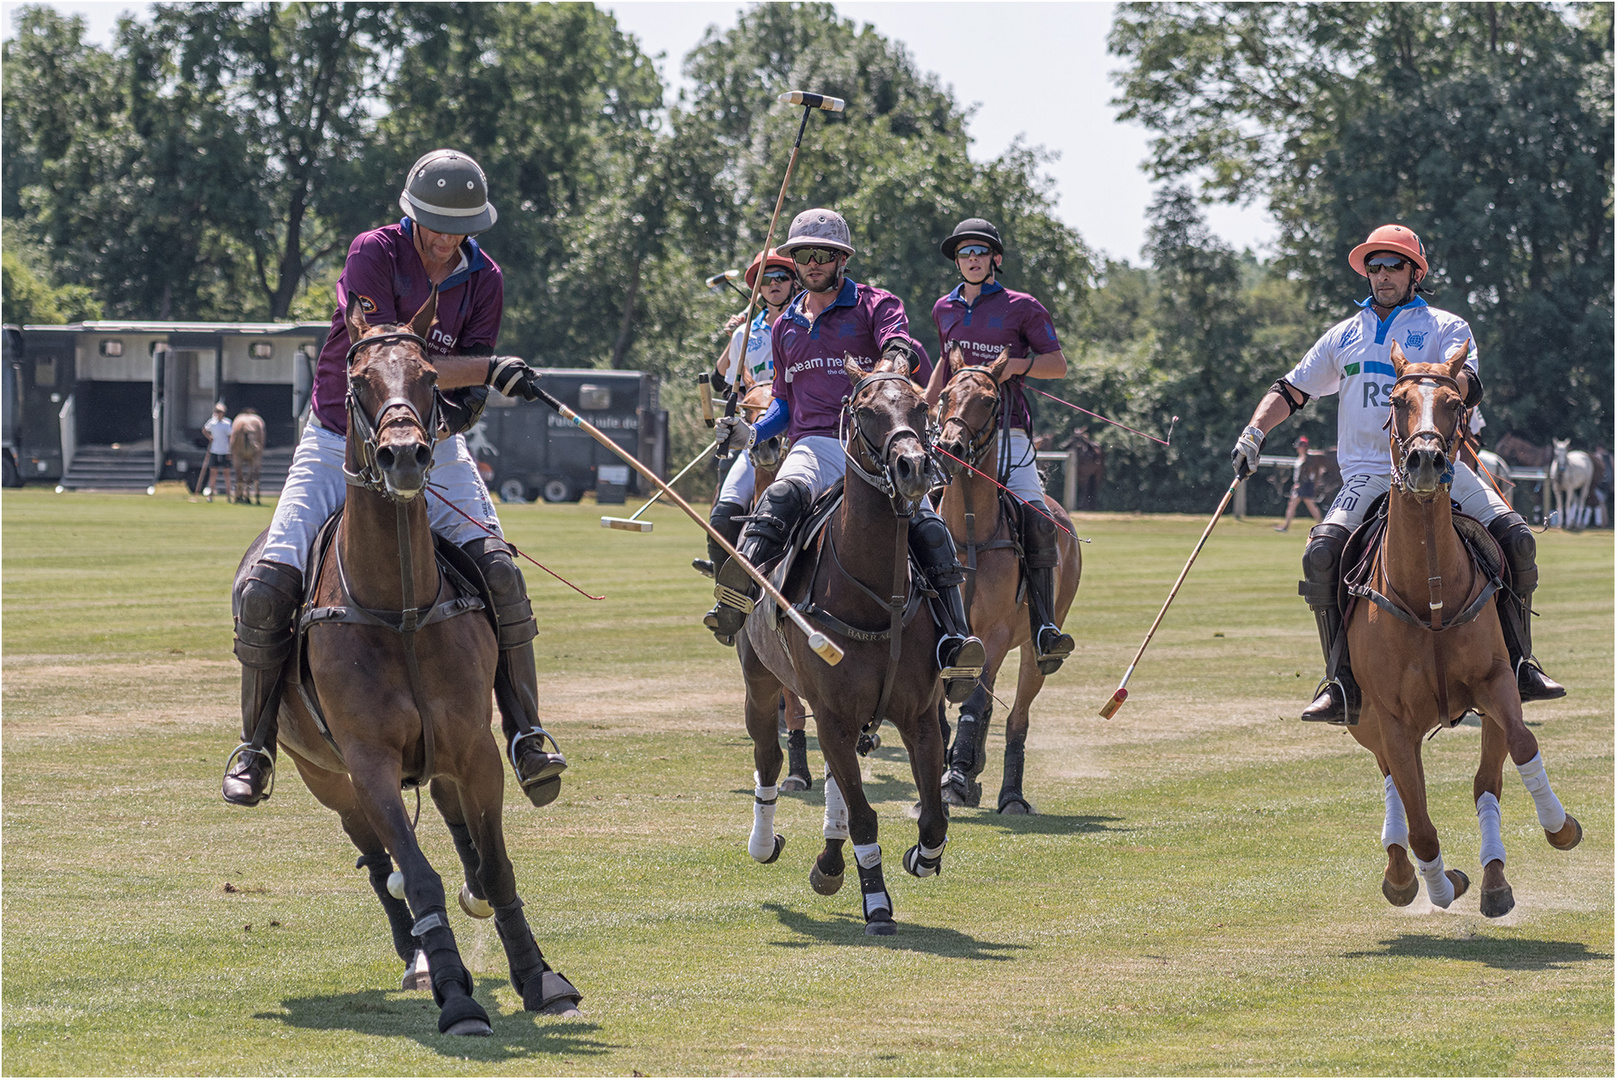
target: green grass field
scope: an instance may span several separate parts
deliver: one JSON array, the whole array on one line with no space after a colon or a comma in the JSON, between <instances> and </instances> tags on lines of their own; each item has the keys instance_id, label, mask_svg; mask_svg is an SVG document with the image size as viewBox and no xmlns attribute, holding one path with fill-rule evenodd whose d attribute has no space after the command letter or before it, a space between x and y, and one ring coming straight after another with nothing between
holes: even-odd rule
<instances>
[{"instance_id":1,"label":"green grass field","mask_svg":"<svg viewBox=\"0 0 1617 1080\"><path fill-rule=\"evenodd\" d=\"M1380 894L1380 782L1372 758L1343 731L1299 723L1320 663L1311 617L1295 593L1303 530L1277 536L1264 519L1221 522L1132 681L1129 702L1112 722L1097 717L1206 521L1183 517L1078 516L1086 572L1069 625L1080 648L1034 707L1026 787L1040 814L1024 820L956 810L943 877L916 881L897 858L914 841L913 786L897 738L867 760L866 785L878 807L900 934L866 938L855 886L827 899L808 889L807 868L819 845L822 764L810 741L815 790L782 798L777 826L790 840L777 864L758 867L744 852L751 816L751 760L734 657L699 626L710 586L687 566L703 548L694 526L659 508L653 534L606 532L593 505L503 507L509 536L537 559L609 599L593 604L532 569L543 711L573 763L558 803L536 811L507 785L507 833L530 920L548 959L584 991L585 1021L534 1018L510 989L494 927L451 913L495 1030L488 1040L439 1037L426 993L402 993L384 919L335 817L310 798L288 763L273 801L248 811L219 799L220 764L236 740L236 666L230 654L229 584L240 553L271 511L189 501L176 486L151 498L6 491L3 497L3 1069L6 1074L1553 1074L1611 1076L1613 1065L1613 534L1542 535L1537 652L1571 695L1527 709L1559 795L1587 832L1570 854L1548 848L1519 779L1507 768L1503 824L1517 909L1500 921L1481 918L1475 890L1448 909L1391 907ZM1447 862L1477 876L1478 837L1470 795L1479 728L1465 724L1425 744L1426 773ZM448 883L459 873L447 833L427 807L422 844ZM984 787L997 792L1002 737L994 732Z\"/></svg>"}]
</instances>

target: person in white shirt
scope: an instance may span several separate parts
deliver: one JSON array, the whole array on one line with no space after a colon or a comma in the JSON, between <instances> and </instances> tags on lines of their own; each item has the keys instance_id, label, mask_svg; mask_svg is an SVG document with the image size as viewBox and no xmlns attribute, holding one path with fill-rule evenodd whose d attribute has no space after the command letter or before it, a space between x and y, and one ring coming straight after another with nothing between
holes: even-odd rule
<instances>
[{"instance_id":1,"label":"person in white shirt","mask_svg":"<svg viewBox=\"0 0 1617 1080\"><path fill-rule=\"evenodd\" d=\"M208 456L204 464L202 493L210 503L215 490L222 490L229 495L232 478L232 470L230 452L230 439L233 421L227 417L225 404L221 401L215 404L212 418L204 424L202 429L209 442ZM220 473L224 474L224 487L220 488L217 482Z\"/></svg>"},{"instance_id":2,"label":"person in white shirt","mask_svg":"<svg viewBox=\"0 0 1617 1080\"><path fill-rule=\"evenodd\" d=\"M1474 336L1464 318L1429 306L1416 292L1429 271L1426 252L1415 232L1391 223L1377 228L1348 255L1349 266L1369 280L1371 292L1355 314L1330 328L1288 374L1275 382L1262 398L1231 454L1239 477L1255 471L1265 435L1313 397L1338 394L1338 456L1343 484L1323 521L1310 531L1299 590L1315 615L1328 670L1315 699L1301 719L1347 725L1358 723L1359 692L1349 664L1337 589L1343 548L1376 500L1391 490L1391 467L1385 430L1395 376L1389 353L1395 342L1411 363L1438 363L1462 346L1468 353L1458 381L1467 408L1475 408L1483 397ZM1463 463L1457 461L1450 495L1463 512L1481 521L1499 542L1511 571L1511 588L1498 592L1501 622L1523 701L1564 697L1565 689L1547 677L1532 655L1529 621L1531 595L1537 583L1536 546L1531 530L1495 490Z\"/></svg>"}]
</instances>

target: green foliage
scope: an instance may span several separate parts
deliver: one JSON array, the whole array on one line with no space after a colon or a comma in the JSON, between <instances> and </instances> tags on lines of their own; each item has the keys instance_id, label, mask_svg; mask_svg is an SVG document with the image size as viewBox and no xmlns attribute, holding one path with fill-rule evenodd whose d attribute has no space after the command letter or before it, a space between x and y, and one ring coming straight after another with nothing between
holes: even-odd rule
<instances>
[{"instance_id":1,"label":"green foliage","mask_svg":"<svg viewBox=\"0 0 1617 1080\"><path fill-rule=\"evenodd\" d=\"M1317 313L1337 313L1365 289L1345 263L1346 252L1377 225L1396 220L1418 231L1429 249L1434 303L1468 318L1479 339L1490 419L1500 433L1516 427L1541 442L1553 435L1604 443L1611 437L1613 373L1612 18L1610 5L1435 4L1124 4L1109 43L1125 61L1121 115L1158 131L1151 169L1159 178L1202 176L1211 195L1235 201L1265 199L1280 223L1281 265L1300 279Z\"/></svg>"},{"instance_id":2,"label":"green foliage","mask_svg":"<svg viewBox=\"0 0 1617 1080\"><path fill-rule=\"evenodd\" d=\"M87 287L80 285L52 286L33 271L17 251L15 242L9 241L0 257L0 290L3 294L0 304L4 320L9 324L37 324L50 325L82 320L100 318L101 308Z\"/></svg>"}]
</instances>

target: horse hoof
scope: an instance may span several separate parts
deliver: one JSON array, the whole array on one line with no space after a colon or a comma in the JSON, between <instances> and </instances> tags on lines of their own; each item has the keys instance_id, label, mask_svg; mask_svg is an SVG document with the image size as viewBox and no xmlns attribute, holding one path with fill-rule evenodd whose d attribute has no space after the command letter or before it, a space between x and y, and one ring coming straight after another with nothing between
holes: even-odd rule
<instances>
[{"instance_id":1,"label":"horse hoof","mask_svg":"<svg viewBox=\"0 0 1617 1080\"><path fill-rule=\"evenodd\" d=\"M971 808L980 807L982 787L979 782L966 779L957 772L952 771L945 776L942 787L943 801L949 805Z\"/></svg>"},{"instance_id":2,"label":"horse hoof","mask_svg":"<svg viewBox=\"0 0 1617 1080\"><path fill-rule=\"evenodd\" d=\"M1412 903L1419 890L1419 877L1413 876L1405 886L1397 886L1384 876L1382 890L1387 900L1396 907L1405 907Z\"/></svg>"},{"instance_id":3,"label":"horse hoof","mask_svg":"<svg viewBox=\"0 0 1617 1080\"><path fill-rule=\"evenodd\" d=\"M550 1004L539 1010L541 1015L548 1015L563 1018L582 1018L584 1014L578 1007L576 1003L566 1000L561 1000Z\"/></svg>"},{"instance_id":4,"label":"horse hoof","mask_svg":"<svg viewBox=\"0 0 1617 1080\"><path fill-rule=\"evenodd\" d=\"M758 858L757 854L752 854L749 845L749 854L762 865L768 865L777 861L786 843L785 837L778 833L774 835L773 849L766 858Z\"/></svg>"},{"instance_id":5,"label":"horse hoof","mask_svg":"<svg viewBox=\"0 0 1617 1080\"><path fill-rule=\"evenodd\" d=\"M872 936L893 936L897 930L896 923L890 919L875 919L866 922L865 933Z\"/></svg>"},{"instance_id":6,"label":"horse hoof","mask_svg":"<svg viewBox=\"0 0 1617 1080\"><path fill-rule=\"evenodd\" d=\"M487 1021L474 1018L466 1018L451 1025L442 1033L453 1036L462 1036L485 1037L492 1035L492 1028Z\"/></svg>"},{"instance_id":7,"label":"horse hoof","mask_svg":"<svg viewBox=\"0 0 1617 1080\"><path fill-rule=\"evenodd\" d=\"M401 982L401 990L408 991L430 991L431 987L429 962L425 951L418 949L413 960L407 968Z\"/></svg>"},{"instance_id":8,"label":"horse hoof","mask_svg":"<svg viewBox=\"0 0 1617 1080\"><path fill-rule=\"evenodd\" d=\"M811 779L789 774L781 782L779 790L789 792L800 792L810 790L813 784Z\"/></svg>"},{"instance_id":9,"label":"horse hoof","mask_svg":"<svg viewBox=\"0 0 1617 1080\"><path fill-rule=\"evenodd\" d=\"M809 878L812 889L818 894L824 896L833 896L843 887L845 874L840 873L833 876L822 872L817 859L811 867Z\"/></svg>"},{"instance_id":10,"label":"horse hoof","mask_svg":"<svg viewBox=\"0 0 1617 1080\"><path fill-rule=\"evenodd\" d=\"M492 1034L487 1013L471 996L462 995L448 998L444 1001L439 1019L439 1029L442 1034L468 1036L487 1036Z\"/></svg>"},{"instance_id":11,"label":"horse hoof","mask_svg":"<svg viewBox=\"0 0 1617 1080\"><path fill-rule=\"evenodd\" d=\"M1445 871L1454 889L1454 900L1465 895L1469 888L1470 882L1468 876L1456 869L1449 869Z\"/></svg>"},{"instance_id":12,"label":"horse hoof","mask_svg":"<svg viewBox=\"0 0 1617 1080\"><path fill-rule=\"evenodd\" d=\"M1490 918L1499 918L1509 913L1514 908L1514 900L1512 889L1507 885L1494 889L1483 888L1481 895L1480 906L1482 916Z\"/></svg>"},{"instance_id":13,"label":"horse hoof","mask_svg":"<svg viewBox=\"0 0 1617 1080\"><path fill-rule=\"evenodd\" d=\"M1002 792L999 798L997 812L1004 815L1011 815L1016 816L1031 815L1035 813L1033 806L1020 793L1012 792Z\"/></svg>"},{"instance_id":14,"label":"horse hoof","mask_svg":"<svg viewBox=\"0 0 1617 1080\"><path fill-rule=\"evenodd\" d=\"M469 916L478 919L488 919L495 913L493 907L484 899L474 896L468 884L463 884L458 898L460 907Z\"/></svg>"},{"instance_id":15,"label":"horse hoof","mask_svg":"<svg viewBox=\"0 0 1617 1080\"><path fill-rule=\"evenodd\" d=\"M1583 837L1583 831L1579 822L1568 813L1562 829L1555 833L1551 833L1546 829L1546 837L1551 846L1559 850L1566 851L1576 847Z\"/></svg>"},{"instance_id":16,"label":"horse hoof","mask_svg":"<svg viewBox=\"0 0 1617 1080\"><path fill-rule=\"evenodd\" d=\"M920 878L941 875L941 852L935 857L928 859L921 854L919 845L915 845L906 851L902 861L904 869L913 876Z\"/></svg>"}]
</instances>

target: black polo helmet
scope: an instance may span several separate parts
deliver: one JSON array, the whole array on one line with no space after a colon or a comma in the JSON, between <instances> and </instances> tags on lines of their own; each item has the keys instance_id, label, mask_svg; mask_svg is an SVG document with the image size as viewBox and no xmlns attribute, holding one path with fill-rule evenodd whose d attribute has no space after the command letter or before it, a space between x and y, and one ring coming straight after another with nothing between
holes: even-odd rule
<instances>
[{"instance_id":1,"label":"black polo helmet","mask_svg":"<svg viewBox=\"0 0 1617 1080\"><path fill-rule=\"evenodd\" d=\"M996 255L1004 256L1004 249L998 230L987 220L979 218L969 218L960 222L950 236L941 245L942 254L952 262L955 258L955 251L960 244L968 240L976 240L987 244Z\"/></svg>"},{"instance_id":2,"label":"black polo helmet","mask_svg":"<svg viewBox=\"0 0 1617 1080\"><path fill-rule=\"evenodd\" d=\"M497 218L496 210L489 201L486 176L478 164L469 156L454 150L440 149L424 155L411 167L406 186L399 199L400 208L413 220L434 231L454 235L478 234L493 225Z\"/></svg>"}]
</instances>

